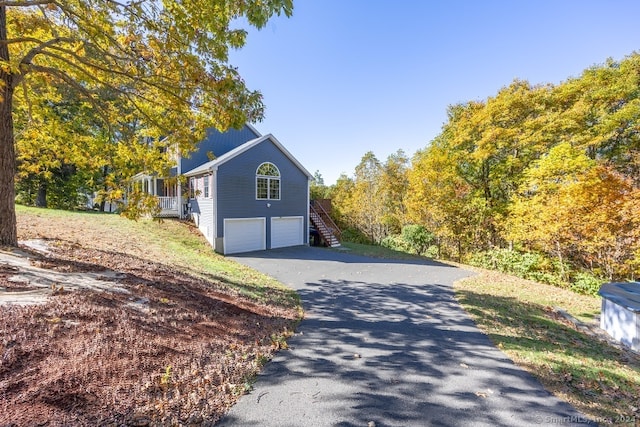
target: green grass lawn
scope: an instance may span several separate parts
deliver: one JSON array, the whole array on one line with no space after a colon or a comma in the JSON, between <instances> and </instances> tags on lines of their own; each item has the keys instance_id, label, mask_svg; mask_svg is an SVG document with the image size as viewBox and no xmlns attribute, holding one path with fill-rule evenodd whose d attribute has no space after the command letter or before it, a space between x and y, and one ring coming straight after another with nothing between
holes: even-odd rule
<instances>
[{"instance_id":1,"label":"green grass lawn","mask_svg":"<svg viewBox=\"0 0 640 427\"><path fill-rule=\"evenodd\" d=\"M546 388L602 424L640 426L640 356L628 350L619 349L589 334L579 331L563 318L554 313L554 308L560 308L581 321L595 326L597 317L600 313L600 298L576 294L568 290L526 280L496 272L460 265L460 267L475 271L476 275L455 283L454 288L457 298L482 331L486 333L495 345L503 351L516 363L537 377ZM347 243L343 245L355 253L386 258L406 258L412 256L377 246L368 246Z\"/></svg>"},{"instance_id":2,"label":"green grass lawn","mask_svg":"<svg viewBox=\"0 0 640 427\"><path fill-rule=\"evenodd\" d=\"M392 259L418 259L422 258L417 255L406 253L407 252L398 251L378 245L369 245L350 242L341 242L342 248L357 254L379 258Z\"/></svg>"},{"instance_id":3,"label":"green grass lawn","mask_svg":"<svg viewBox=\"0 0 640 427\"><path fill-rule=\"evenodd\" d=\"M300 303L297 293L269 277L216 253L196 228L190 223L173 219L157 220L143 219L132 221L115 214L88 212L75 212L27 207L16 205L20 239L37 237L56 238L86 246L93 245L100 249L123 253L152 261L166 264L190 274L219 282L239 293L258 302L281 305L287 307L298 307ZM47 230L44 236L32 236L31 229L43 229Z\"/></svg>"}]
</instances>

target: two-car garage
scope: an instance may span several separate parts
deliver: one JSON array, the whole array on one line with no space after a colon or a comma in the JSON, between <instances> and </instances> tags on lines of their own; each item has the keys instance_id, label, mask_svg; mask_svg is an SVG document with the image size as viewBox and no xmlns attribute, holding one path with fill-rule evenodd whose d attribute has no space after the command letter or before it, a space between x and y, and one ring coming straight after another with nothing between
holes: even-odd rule
<instances>
[{"instance_id":1,"label":"two-car garage","mask_svg":"<svg viewBox=\"0 0 640 427\"><path fill-rule=\"evenodd\" d=\"M308 244L309 209L310 199L309 187L313 177L284 147L272 134L261 136L247 127L241 134L234 132L220 134L214 132L215 139L206 139L207 155L215 152L215 158L184 173L189 180L188 200L185 210L195 219L215 251L226 255L302 245ZM242 142L250 134L258 137Z\"/></svg>"},{"instance_id":2,"label":"two-car garage","mask_svg":"<svg viewBox=\"0 0 640 427\"><path fill-rule=\"evenodd\" d=\"M264 217L254 218L224 218L224 254L230 254L262 250L269 248L275 248L304 245L304 216L290 216L288 217L272 217L268 219Z\"/></svg>"}]
</instances>

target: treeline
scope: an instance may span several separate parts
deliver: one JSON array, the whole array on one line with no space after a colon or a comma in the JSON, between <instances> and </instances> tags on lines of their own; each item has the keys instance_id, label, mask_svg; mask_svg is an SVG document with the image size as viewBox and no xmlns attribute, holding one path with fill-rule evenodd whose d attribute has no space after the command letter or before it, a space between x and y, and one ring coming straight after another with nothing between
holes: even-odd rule
<instances>
[{"instance_id":1,"label":"treeline","mask_svg":"<svg viewBox=\"0 0 640 427\"><path fill-rule=\"evenodd\" d=\"M332 198L336 218L352 237L390 246L408 244L408 248L416 248L415 225L424 228L421 239L431 242L439 256L515 272L527 277L558 284L570 284L579 291L592 292L602 280L635 279L640 271L640 55L635 53L620 61L610 60L558 85L533 85L518 79L485 101L472 101L448 107L448 120L438 136L410 159L400 150L382 163L370 152L365 154L352 177L343 174L334 186L323 190ZM408 224L414 231L401 233ZM321 197L323 188L315 188Z\"/></svg>"}]
</instances>

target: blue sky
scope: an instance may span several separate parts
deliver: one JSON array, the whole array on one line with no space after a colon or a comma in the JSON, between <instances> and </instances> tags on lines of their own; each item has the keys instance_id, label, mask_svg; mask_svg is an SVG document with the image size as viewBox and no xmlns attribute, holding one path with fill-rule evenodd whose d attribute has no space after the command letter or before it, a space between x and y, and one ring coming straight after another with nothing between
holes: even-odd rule
<instances>
[{"instance_id":1,"label":"blue sky","mask_svg":"<svg viewBox=\"0 0 640 427\"><path fill-rule=\"evenodd\" d=\"M516 78L534 83L559 83L608 58L620 59L640 49L640 0L513 0L507 1L435 0L294 0L295 9L292 18L275 17L261 31L251 30L244 48L229 55L231 64L237 66L249 88L263 92L267 118L254 126L264 134L273 133L310 172L320 171L327 185L333 184L341 172L351 176L363 155L370 150L382 161L401 148L410 157L438 135L445 120L447 105L490 97Z\"/></svg>"}]
</instances>

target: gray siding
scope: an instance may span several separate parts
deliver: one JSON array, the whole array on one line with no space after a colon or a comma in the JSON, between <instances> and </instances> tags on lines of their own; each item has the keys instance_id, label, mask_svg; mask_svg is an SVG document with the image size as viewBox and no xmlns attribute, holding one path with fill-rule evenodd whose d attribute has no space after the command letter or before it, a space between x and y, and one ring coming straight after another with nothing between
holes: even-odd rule
<instances>
[{"instance_id":1,"label":"gray siding","mask_svg":"<svg viewBox=\"0 0 640 427\"><path fill-rule=\"evenodd\" d=\"M196 199L189 199L189 203L191 204L191 212L192 218L200 231L210 244L214 245L214 219L213 198L198 198Z\"/></svg>"},{"instance_id":2,"label":"gray siding","mask_svg":"<svg viewBox=\"0 0 640 427\"><path fill-rule=\"evenodd\" d=\"M224 218L267 217L267 248L271 247L270 217L291 216L304 216L304 229L308 229L308 208L307 204L308 178L296 165L268 139L251 149L220 165L217 175L217 186L216 190L218 211L217 226L217 237L222 237ZM276 165L280 171L281 177L281 200L256 200L256 180L255 173L259 165L264 162L270 162ZM304 244L308 243L308 233L304 232Z\"/></svg>"},{"instance_id":3,"label":"gray siding","mask_svg":"<svg viewBox=\"0 0 640 427\"><path fill-rule=\"evenodd\" d=\"M198 228L208 241L213 245L214 239L214 221L213 202L212 198L204 199L206 198L199 198L198 202L200 213L200 220Z\"/></svg>"},{"instance_id":4,"label":"gray siding","mask_svg":"<svg viewBox=\"0 0 640 427\"><path fill-rule=\"evenodd\" d=\"M182 158L181 171L183 173L193 169L211 160L206 153L211 152L215 157L219 157L229 151L245 143L258 137L250 128L245 125L240 129L231 129L224 133L222 133L213 128L208 129L206 138L198 144L198 150L191 154L189 158Z\"/></svg>"}]
</instances>

